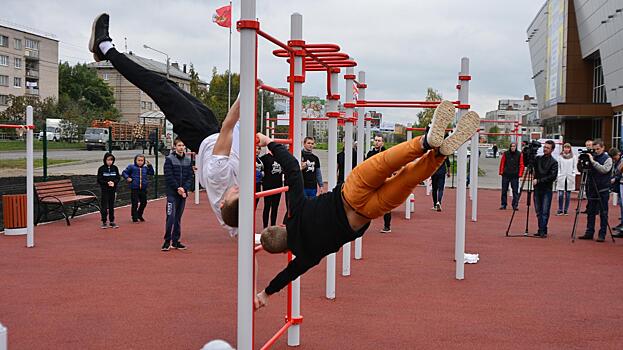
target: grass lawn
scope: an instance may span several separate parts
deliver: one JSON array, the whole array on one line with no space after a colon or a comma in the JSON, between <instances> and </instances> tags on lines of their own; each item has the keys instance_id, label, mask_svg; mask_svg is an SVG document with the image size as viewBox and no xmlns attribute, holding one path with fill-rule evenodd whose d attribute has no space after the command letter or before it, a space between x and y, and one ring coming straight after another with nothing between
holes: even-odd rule
<instances>
[{"instance_id":1,"label":"grass lawn","mask_svg":"<svg viewBox=\"0 0 623 350\"><path fill-rule=\"evenodd\" d=\"M26 169L26 159L22 157L22 159L0 160L0 169ZM48 159L48 166L57 164L61 164L74 162L78 160L58 159ZM34 167L39 168L43 167L43 159L34 159Z\"/></svg>"},{"instance_id":2,"label":"grass lawn","mask_svg":"<svg viewBox=\"0 0 623 350\"><path fill-rule=\"evenodd\" d=\"M2 140L0 143L0 151L26 151L26 144L25 140L7 140L9 141ZM85 147L84 143L78 142L74 143L64 142L60 142L48 141L48 149L84 149ZM34 140L34 149L39 150L43 149L43 141Z\"/></svg>"}]
</instances>

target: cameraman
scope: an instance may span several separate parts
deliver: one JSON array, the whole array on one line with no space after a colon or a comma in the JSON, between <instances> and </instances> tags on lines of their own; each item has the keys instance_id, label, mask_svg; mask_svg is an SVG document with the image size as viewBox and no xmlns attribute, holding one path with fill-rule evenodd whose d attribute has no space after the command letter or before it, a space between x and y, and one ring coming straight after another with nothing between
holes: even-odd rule
<instances>
[{"instance_id":1,"label":"cameraman","mask_svg":"<svg viewBox=\"0 0 623 350\"><path fill-rule=\"evenodd\" d=\"M533 235L543 238L547 238L547 225L551 207L553 182L556 180L558 171L558 162L552 157L552 153L555 147L555 143L550 140L546 140L543 146L543 156L537 156L535 160L533 186L534 184L534 204L538 222L538 232Z\"/></svg>"},{"instance_id":2,"label":"cameraman","mask_svg":"<svg viewBox=\"0 0 623 350\"><path fill-rule=\"evenodd\" d=\"M612 167L612 160L605 151L603 140L597 139L593 141L593 152L586 155L590 161L586 183L587 201L588 201L587 208L587 226L585 234L578 239L592 240L595 232L595 217L599 212L600 218L600 228L597 242L604 242L608 223L608 202L610 186L610 174Z\"/></svg>"}]
</instances>

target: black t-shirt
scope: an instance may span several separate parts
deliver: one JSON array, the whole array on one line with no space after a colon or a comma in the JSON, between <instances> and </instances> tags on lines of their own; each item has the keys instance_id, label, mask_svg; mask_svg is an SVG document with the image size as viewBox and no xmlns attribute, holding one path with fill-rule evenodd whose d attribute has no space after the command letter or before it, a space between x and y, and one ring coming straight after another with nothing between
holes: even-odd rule
<instances>
[{"instance_id":1,"label":"black t-shirt","mask_svg":"<svg viewBox=\"0 0 623 350\"><path fill-rule=\"evenodd\" d=\"M320 162L318 157L312 153L302 150L301 162L307 162L307 169L302 170L303 174L304 188L311 189L316 189L318 184L317 176L317 172L320 167Z\"/></svg>"},{"instance_id":2,"label":"black t-shirt","mask_svg":"<svg viewBox=\"0 0 623 350\"><path fill-rule=\"evenodd\" d=\"M268 190L278 188L283 186L283 178L281 166L275 159L272 154L268 153L259 158L263 165L264 173L263 182L263 186L264 190Z\"/></svg>"},{"instance_id":3,"label":"black t-shirt","mask_svg":"<svg viewBox=\"0 0 623 350\"><path fill-rule=\"evenodd\" d=\"M286 221L288 247L296 257L273 279L265 290L267 294L274 294L308 270L319 263L324 256L338 251L344 244L362 236L368 228L369 223L356 232L350 227L344 207L341 192L341 185L336 186L333 190L316 197L306 199L304 195L302 174L298 161L286 150L284 146L273 142L268 145L277 162L281 164L289 189L287 193L287 203L289 216Z\"/></svg>"}]
</instances>

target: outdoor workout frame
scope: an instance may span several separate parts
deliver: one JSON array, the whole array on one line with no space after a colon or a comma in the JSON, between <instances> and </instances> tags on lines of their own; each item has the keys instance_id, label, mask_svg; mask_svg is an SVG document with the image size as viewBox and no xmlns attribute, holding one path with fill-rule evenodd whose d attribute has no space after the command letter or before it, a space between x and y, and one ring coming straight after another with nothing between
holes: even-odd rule
<instances>
[{"instance_id":1,"label":"outdoor workout frame","mask_svg":"<svg viewBox=\"0 0 623 350\"><path fill-rule=\"evenodd\" d=\"M33 111L33 106L27 106L26 111L26 125L0 124L0 128L7 129L26 129L26 151L27 155L26 160L26 181L27 203L26 247L30 248L34 247L34 142L34 134Z\"/></svg>"},{"instance_id":2,"label":"outdoor workout frame","mask_svg":"<svg viewBox=\"0 0 623 350\"><path fill-rule=\"evenodd\" d=\"M254 282L254 254L262 250L261 246L254 248L255 199L287 191L287 186L272 190L255 193L255 132L257 128L254 117L257 103L257 90L261 89L285 96L290 99L290 110L288 138L274 140L277 142L290 145L290 152L300 161L301 149L301 116L302 84L305 80L305 72L325 70L332 73L341 67L357 65L354 61L349 60L347 55L339 52L339 46L332 44L307 44L302 39L302 16L296 13L291 16L291 39L286 43L282 42L261 30L259 22L256 18L256 0L243 0L241 4L241 19L237 23L237 27L241 34L240 87L240 181L238 264L238 302L237 319L238 325L237 348L243 350L254 348L254 319L253 314ZM259 82L257 78L257 39L259 35L281 48L272 53L279 57L285 57L289 66L289 91L284 91ZM260 349L269 349L286 330L288 334L288 345L295 346L300 345L300 324L302 320L300 313L300 277L288 285L287 312L284 326ZM292 254L288 252L288 261L292 260ZM337 95L328 91L331 96Z\"/></svg>"}]
</instances>

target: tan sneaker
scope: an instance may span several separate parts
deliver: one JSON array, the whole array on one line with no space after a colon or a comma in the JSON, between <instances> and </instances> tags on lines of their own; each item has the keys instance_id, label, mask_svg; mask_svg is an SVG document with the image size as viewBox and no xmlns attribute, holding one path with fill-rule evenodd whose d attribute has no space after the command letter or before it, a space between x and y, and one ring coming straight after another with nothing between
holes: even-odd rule
<instances>
[{"instance_id":1,"label":"tan sneaker","mask_svg":"<svg viewBox=\"0 0 623 350\"><path fill-rule=\"evenodd\" d=\"M462 145L471 138L474 133L478 131L480 119L477 113L473 111L469 111L458 122L452 135L445 139L441 145L439 150L442 155L448 156L454 153Z\"/></svg>"},{"instance_id":2,"label":"tan sneaker","mask_svg":"<svg viewBox=\"0 0 623 350\"><path fill-rule=\"evenodd\" d=\"M455 116L455 108L452 102L444 100L436 107L431 123L430 129L426 135L426 140L428 144L431 148L435 148L440 147L444 140L445 132L446 127L451 123Z\"/></svg>"}]
</instances>

